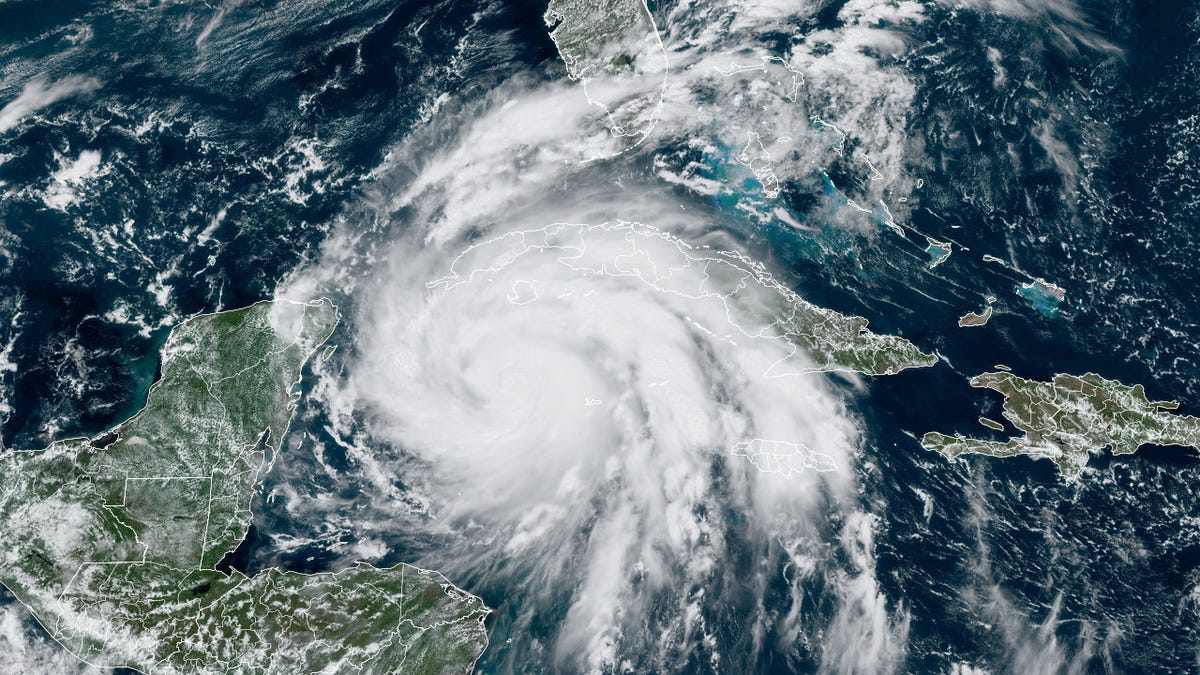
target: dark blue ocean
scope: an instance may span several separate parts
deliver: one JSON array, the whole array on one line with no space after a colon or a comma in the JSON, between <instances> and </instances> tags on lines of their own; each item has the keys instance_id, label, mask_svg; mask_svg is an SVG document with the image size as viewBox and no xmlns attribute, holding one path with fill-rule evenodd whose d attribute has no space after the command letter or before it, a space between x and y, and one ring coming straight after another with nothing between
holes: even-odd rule
<instances>
[{"instance_id":1,"label":"dark blue ocean","mask_svg":"<svg viewBox=\"0 0 1200 675\"><path fill-rule=\"evenodd\" d=\"M896 27L914 47L900 56L868 54L916 82L915 106L901 135L912 148L910 170L924 180L903 237L887 237L828 224L806 231L745 219L735 199L710 199L665 186L700 205L811 303L868 318L874 331L899 334L943 358L936 366L844 386L851 410L866 431L860 474L862 507L879 518L874 545L881 594L910 617L903 672L945 672L966 663L995 672L1193 672L1200 661L1200 462L1191 450L1148 447L1129 457L1096 456L1078 482L1064 482L1046 460L970 458L953 464L921 449L916 439L928 430L1003 438L977 425L979 415L999 418L1001 397L970 388L966 378L1002 364L1031 379L1091 371L1145 387L1153 400L1180 400L1182 414L1200 415L1200 325L1196 311L1200 274L1200 5L1174 2L1014 2L1007 12L983 3L924 5L925 20ZM452 101L435 114L452 115L514 74L542 81L567 78L542 19L544 4L522 1L487 7L474 3L259 1L212 3L0 0L0 111L0 156L0 438L5 448L34 448L59 438L102 431L137 411L145 401L169 327L183 318L269 298L291 271L318 256L334 223L379 214L362 206L372 172L445 93ZM255 505L255 525L231 564L251 573L269 564L313 572L341 566L355 533L322 533L319 524L296 522L266 497L272 487L304 475L319 445L327 462L351 470L315 406L303 402L296 427ZM852 197L857 180L847 167L832 165L826 174L788 183L777 200L795 217L818 223L833 183ZM821 664L819 635L790 648L764 652L758 663L722 664L731 672L812 672ZM838 18L845 1L817 2L811 19L762 40L772 48L845 28ZM434 557L439 541L399 531L388 534L384 564ZM502 670L506 615L489 618L494 643L478 665L482 673ZM481 577L453 581L498 607L511 589ZM1037 278L1062 287L1065 299L1033 304L1017 290ZM744 639L743 608L725 608L718 635L731 646ZM952 256L930 270L923 235L955 244ZM994 313L985 328L958 328L958 316L981 309L990 294ZM54 650L32 618L20 613L24 644ZM85 180L71 178L71 168L89 153L99 153L100 167ZM832 610L818 587L800 613L817 617ZM781 608L791 602L783 573L767 597ZM536 625L537 639L553 640L561 612ZM481 37L465 55L457 48L468 29ZM984 252L1021 262L1021 268L980 260ZM391 212L389 230L404 230L409 213ZM333 340L352 352L353 335L344 326ZM37 103L27 114L7 106L23 96ZM709 664L693 659L682 670L707 673ZM312 541L296 549L279 545L288 536ZM745 557L779 556L776 550L743 550ZM657 17L676 5L651 3Z\"/></svg>"}]
</instances>

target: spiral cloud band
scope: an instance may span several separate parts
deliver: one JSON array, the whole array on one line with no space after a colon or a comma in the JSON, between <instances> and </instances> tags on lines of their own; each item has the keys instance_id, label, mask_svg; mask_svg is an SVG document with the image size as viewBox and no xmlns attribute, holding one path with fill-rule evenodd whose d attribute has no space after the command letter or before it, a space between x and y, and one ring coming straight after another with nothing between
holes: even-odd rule
<instances>
[{"instance_id":1,"label":"spiral cloud band","mask_svg":"<svg viewBox=\"0 0 1200 675\"><path fill-rule=\"evenodd\" d=\"M665 39L629 41L650 51L616 75L580 70L585 84L514 77L481 99L439 116L393 149L359 213L347 218L318 263L298 274L282 292L300 297L329 292L346 299L353 344L325 370L313 398L325 404L330 435L361 478L352 483L320 447L314 454L339 493L303 499L296 485L279 486L297 522L325 519L333 532L352 531L358 541L349 557L370 558L390 549L483 595L496 614L483 669L498 672L555 669L573 672L658 671L685 667L733 669L782 657L800 670L879 672L902 662L908 611L885 601L874 576L874 518L863 508L857 480L863 441L846 395L861 383L851 371L888 373L932 360L901 339L869 333L864 321L822 310L798 296L754 257L711 206L743 185L742 174L721 177L678 149L729 156L724 163L759 181L737 208L751 221L768 212L782 182L812 173L822 158L840 157L845 138L832 123L814 124L803 112L805 88L792 63L758 57L752 45L718 44L705 26L680 21ZM836 98L846 117L890 87L905 88L876 71ZM886 221L887 206L875 211L845 199L853 228ZM895 146L883 145L870 175L900 163ZM885 192L872 178L858 200L866 204ZM757 24L724 30L720 40L764 29ZM878 39L864 27L855 44Z\"/></svg>"},{"instance_id":2,"label":"spiral cloud band","mask_svg":"<svg viewBox=\"0 0 1200 675\"><path fill-rule=\"evenodd\" d=\"M427 470L424 484L443 524L461 535L464 548L441 564L495 566L521 588L526 624L569 587L568 609L553 646L555 660L581 658L588 668L611 669L632 645L645 646L644 625L662 602L678 603L661 636L680 659L690 640L705 641L706 592L725 572L729 541L753 532L786 537L796 545L828 499L851 499L857 432L838 394L774 327L786 309L786 297L737 264L738 256L692 247L646 225L620 222L593 226L564 224L518 230L472 245L449 261L448 274L423 283L403 275L419 266L397 256L387 289L372 306L374 319L360 334L361 361L352 368L357 405L374 410L375 432L415 455ZM746 509L756 524L740 532L721 513ZM487 532L488 552L475 559L466 541ZM859 593L875 594L871 581ZM796 550L801 559L817 552Z\"/></svg>"}]
</instances>

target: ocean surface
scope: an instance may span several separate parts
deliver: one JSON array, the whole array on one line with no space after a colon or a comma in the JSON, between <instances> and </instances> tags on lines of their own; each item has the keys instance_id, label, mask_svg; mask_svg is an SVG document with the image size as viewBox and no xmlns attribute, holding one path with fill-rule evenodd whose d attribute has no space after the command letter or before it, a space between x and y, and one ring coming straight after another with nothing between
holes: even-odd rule
<instances>
[{"instance_id":1,"label":"ocean surface","mask_svg":"<svg viewBox=\"0 0 1200 675\"><path fill-rule=\"evenodd\" d=\"M231 563L249 573L269 565L318 572L363 560L434 567L496 609L480 672L607 671L851 672L1191 672L1200 660L1200 463L1192 450L1148 447L1131 456L1096 455L1078 481L1064 481L1049 461L976 458L951 462L918 446L926 430L1007 439L977 424L979 415L1000 419L1000 396L970 388L966 379L1002 363L1029 379L1090 372L1144 386L1151 400L1180 400L1182 414L1200 415L1197 243L1200 239L1200 9L1193 3L1006 0L951 2L817 2L802 8L738 2L650 3L668 58L685 64L728 51L731 59L792 58L804 76L794 133L814 139L769 197L718 120L691 125L672 96L719 102L732 94L700 77L665 91L662 118L642 146L587 164L562 159L584 133L557 132L556 121L584 92L568 78L536 3L320 2L316 0L87 2L3 0L0 7L0 435L4 448L29 448L111 427L143 406L169 327L186 317L311 288L332 296L344 310L335 355L309 369L295 427L253 507L256 524ZM820 387L857 435L843 465L852 487L804 484L815 495L792 524L759 525L732 456L716 454L684 462L705 477L706 497L680 508L713 528L684 558L651 531L673 524L638 520L638 544L665 559L662 586L621 578L629 612L592 619L615 636L606 646L570 642L586 608L579 595L616 514L651 503L627 484L587 493L588 512L565 516L548 567L485 534L489 525L469 508L447 502L432 458L373 413L345 413L341 401L371 399L357 375L379 343L391 296L425 261L397 242L438 239L436 223L471 216L456 236L464 242L544 213L634 219L669 213L656 199L691 217L697 242L743 249L813 304L869 319L872 331L897 334L940 357L937 365L886 377L822 376ZM0 652L14 654L27 672L64 672L76 666L6 594L0 618ZM534 111L514 121L490 122L509 97ZM986 327L959 328L957 318L992 306ZM934 268L925 250L933 241L950 243L951 255ZM1019 289L1039 280L1064 292L1030 297ZM515 139L544 124L545 143L513 141L506 123ZM874 202L893 204L895 228ZM417 188L447 193L434 205Z\"/></svg>"}]
</instances>

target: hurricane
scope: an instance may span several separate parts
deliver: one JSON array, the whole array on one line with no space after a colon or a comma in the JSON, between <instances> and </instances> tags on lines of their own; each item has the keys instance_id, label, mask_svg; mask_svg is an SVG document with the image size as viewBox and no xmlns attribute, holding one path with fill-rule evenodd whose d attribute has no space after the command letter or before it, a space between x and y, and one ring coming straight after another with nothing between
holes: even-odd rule
<instances>
[{"instance_id":1,"label":"hurricane","mask_svg":"<svg viewBox=\"0 0 1200 675\"><path fill-rule=\"evenodd\" d=\"M764 208L781 181L809 177L822 162L843 161L867 177L852 199L828 199L848 227L872 229L892 216L886 204L881 169L896 175L899 149L883 138L874 162L814 106L839 90L840 114L866 115L878 93L831 80L806 88L795 66L748 44L728 44L682 24L639 41L632 71L604 74L581 68L574 82L515 75L480 100L447 103L429 125L389 151L390 162L316 262L290 278L281 295L342 294L348 306L352 344L327 366L313 397L324 403L331 443L370 478L353 501L371 522L354 550L363 553L396 532L418 561L474 588L495 590L495 626L481 668L505 672L545 668L597 672L724 668L783 660L795 668L875 673L901 664L906 648L907 608L884 598L875 579L874 517L863 503L856 475L863 442L851 401L864 384L854 373L831 367L787 338L786 327L802 300L763 262L745 236L713 203L736 192ZM316 499L287 484L277 487L294 519L329 518L336 500ZM721 148L754 184L708 173L681 146L695 152ZM859 85L903 90L904 82L876 71ZM727 35L754 36L770 15ZM328 476L342 475L329 458L320 459Z\"/></svg>"},{"instance_id":2,"label":"hurricane","mask_svg":"<svg viewBox=\"0 0 1200 675\"><path fill-rule=\"evenodd\" d=\"M806 580L799 570L833 564L818 542L827 536L826 513L852 498L857 430L834 387L817 375L767 375L776 362L795 359L782 340L745 334L738 328L770 326L766 319L721 300L737 279L710 278L659 232L628 224L579 227L566 225L516 234L527 244L537 235L548 239L502 268L427 283L407 254L371 302L372 325L359 335L348 391L371 418L372 431L412 461L375 458L389 470L406 465L402 480L417 483L451 546L435 555L468 577L500 575L518 598L508 635L520 635L547 618L546 610L567 603L554 639L545 645L517 644L511 651L536 664L543 649L548 660L594 669L618 669L630 653L662 653L661 668L701 655L720 661L709 625L714 606L744 604L757 593L724 581L731 552L779 548L745 571L764 594L781 555L797 566L796 593ZM870 607L859 577L872 574L862 540L871 533L851 510L845 544L859 556L847 574L846 613ZM732 453L737 444L755 439L779 439L805 448L804 456L784 450L753 463ZM841 616L844 631L866 631L881 649L888 649L892 618ZM647 285L649 270L625 275L622 256L674 272ZM746 636L747 650L769 639L761 625ZM823 654L830 659L877 658L852 651L857 641L847 641L845 655ZM882 625L859 625L866 617ZM503 249L501 262L515 255Z\"/></svg>"},{"instance_id":3,"label":"hurricane","mask_svg":"<svg viewBox=\"0 0 1200 675\"><path fill-rule=\"evenodd\" d=\"M529 673L1190 672L1198 662L1200 385L1194 295L1200 164L1200 12L1184 3L1056 0L545 0L527 1L0 3L0 185L0 555L0 649L11 669L44 672L264 669ZM274 359L290 332L255 319L279 308L311 308L313 346L300 361ZM192 330L214 337L196 352L175 348ZM173 429L161 444L136 429Z\"/></svg>"}]
</instances>

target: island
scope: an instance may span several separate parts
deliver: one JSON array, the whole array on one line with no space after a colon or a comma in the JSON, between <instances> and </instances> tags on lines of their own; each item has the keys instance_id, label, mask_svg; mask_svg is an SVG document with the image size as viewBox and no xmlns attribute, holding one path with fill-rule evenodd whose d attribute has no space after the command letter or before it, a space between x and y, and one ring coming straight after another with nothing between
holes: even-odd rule
<instances>
[{"instance_id":1,"label":"island","mask_svg":"<svg viewBox=\"0 0 1200 675\"><path fill-rule=\"evenodd\" d=\"M868 329L869 321L862 317L842 314L807 302L787 289L780 287L779 292L787 297L792 309L779 324L785 338L797 347L793 354L802 354L815 362L815 366L806 370L823 372L846 371L872 375L892 375L911 368L929 367L937 362L937 356L922 351L911 342L899 336L874 333Z\"/></svg>"},{"instance_id":2,"label":"island","mask_svg":"<svg viewBox=\"0 0 1200 675\"><path fill-rule=\"evenodd\" d=\"M519 264L549 263L551 269L569 269L582 276L629 278L664 296L718 303L727 322L720 330L739 339L779 341L787 354L762 374L769 378L816 372L856 372L869 375L891 375L906 369L933 366L938 359L902 337L871 332L866 318L844 314L810 303L774 277L763 264L738 251L694 247L674 235L640 222L617 221L598 224L556 223L539 228L512 232L469 245L451 262L447 275L426 283L428 288L448 291L468 283L491 283L497 273ZM713 329L697 326L698 330L712 334Z\"/></svg>"},{"instance_id":3,"label":"island","mask_svg":"<svg viewBox=\"0 0 1200 675\"><path fill-rule=\"evenodd\" d=\"M988 304L981 313L969 312L958 319L958 327L977 327L985 325L990 319L994 309Z\"/></svg>"},{"instance_id":4,"label":"island","mask_svg":"<svg viewBox=\"0 0 1200 675\"><path fill-rule=\"evenodd\" d=\"M1041 278L1037 278L1029 282L1021 285L1017 288L1016 293L1022 297L1037 311L1044 316L1053 318L1058 315L1060 306L1065 299L1066 295L1064 289Z\"/></svg>"},{"instance_id":5,"label":"island","mask_svg":"<svg viewBox=\"0 0 1200 675\"><path fill-rule=\"evenodd\" d=\"M977 421L982 425L993 430L1004 432L1005 428L1002 423L984 416L980 416Z\"/></svg>"},{"instance_id":6,"label":"island","mask_svg":"<svg viewBox=\"0 0 1200 675\"><path fill-rule=\"evenodd\" d=\"M789 479L807 470L825 472L837 470L837 466L833 459L821 453L813 451L803 444L777 440L755 438L751 440L737 443L731 448L731 455L744 457L761 472L779 474Z\"/></svg>"},{"instance_id":7,"label":"island","mask_svg":"<svg viewBox=\"0 0 1200 675\"><path fill-rule=\"evenodd\" d=\"M1091 454L1110 447L1114 455L1132 454L1145 444L1200 448L1200 418L1171 413L1179 407L1175 401L1149 401L1141 384L1131 386L1090 373L1080 376L1059 373L1049 382L1030 380L1003 371L983 373L971 379L970 386L995 390L1004 396L1003 417L1024 434L1004 442L931 432L922 437L921 446L952 459L969 453L1000 457L1021 455L1052 460L1066 478L1078 477Z\"/></svg>"},{"instance_id":8,"label":"island","mask_svg":"<svg viewBox=\"0 0 1200 675\"><path fill-rule=\"evenodd\" d=\"M941 264L950 257L953 251L951 243L937 240L930 237L926 237L927 245L925 252L930 258L929 265L930 269L935 268Z\"/></svg>"},{"instance_id":9,"label":"island","mask_svg":"<svg viewBox=\"0 0 1200 675\"><path fill-rule=\"evenodd\" d=\"M481 599L457 588L438 573L402 564L384 569L360 563L329 573L306 574L270 568L249 576L226 561L248 533L252 497L275 459L295 406L302 367L332 332L339 315L329 300L304 303L279 300L189 319L173 329L162 350L161 374L140 413L97 437L61 440L43 449L0 454L0 580L53 637L79 659L97 666L132 668L146 673L252 672L273 673L374 671L416 673L469 672L487 643L483 621L488 612Z\"/></svg>"},{"instance_id":10,"label":"island","mask_svg":"<svg viewBox=\"0 0 1200 675\"><path fill-rule=\"evenodd\" d=\"M990 319L993 313L993 309L992 305L996 301L996 297L990 295L986 297L986 304L984 308L981 312L969 312L958 319L958 327L977 327L986 325Z\"/></svg>"}]
</instances>

